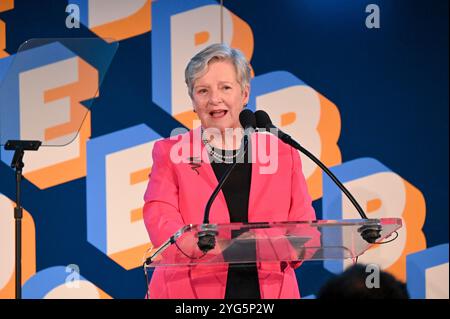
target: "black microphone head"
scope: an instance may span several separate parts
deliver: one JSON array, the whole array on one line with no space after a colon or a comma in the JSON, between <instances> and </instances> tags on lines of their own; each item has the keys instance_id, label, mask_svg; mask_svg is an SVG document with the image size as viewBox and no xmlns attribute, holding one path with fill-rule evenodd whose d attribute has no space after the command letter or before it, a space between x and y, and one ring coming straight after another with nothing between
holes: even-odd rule
<instances>
[{"instance_id":1,"label":"black microphone head","mask_svg":"<svg viewBox=\"0 0 450 319\"><path fill-rule=\"evenodd\" d=\"M239 117L240 123L244 129L251 128L256 128L256 122L255 115L252 111L248 109L245 109L240 112Z\"/></svg>"},{"instance_id":2,"label":"black microphone head","mask_svg":"<svg viewBox=\"0 0 450 319\"><path fill-rule=\"evenodd\" d=\"M257 110L254 114L256 119L256 127L259 128L267 128L272 126L272 124L271 120L269 116L265 111L261 110Z\"/></svg>"}]
</instances>

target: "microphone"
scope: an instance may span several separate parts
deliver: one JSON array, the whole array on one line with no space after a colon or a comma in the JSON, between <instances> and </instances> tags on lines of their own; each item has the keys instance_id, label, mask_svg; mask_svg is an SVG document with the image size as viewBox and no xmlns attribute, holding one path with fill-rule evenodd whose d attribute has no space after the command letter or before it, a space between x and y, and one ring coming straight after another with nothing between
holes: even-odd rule
<instances>
[{"instance_id":1,"label":"microphone","mask_svg":"<svg viewBox=\"0 0 450 319\"><path fill-rule=\"evenodd\" d=\"M349 199L358 212L362 219L369 219L359 204L353 196L347 189L327 167L315 156L303 147L290 136L275 126L266 112L262 110L259 110L254 113L256 120L256 124L257 128L263 128L275 135L285 143L300 151L309 158L325 172ZM365 225L359 229L363 238L370 243L374 243L380 236L381 238L379 225Z\"/></svg>"},{"instance_id":2,"label":"microphone","mask_svg":"<svg viewBox=\"0 0 450 319\"><path fill-rule=\"evenodd\" d=\"M244 130L253 129L253 130L256 129L256 118L255 113L248 109L245 109L240 112L239 117L240 123Z\"/></svg>"},{"instance_id":3,"label":"microphone","mask_svg":"<svg viewBox=\"0 0 450 319\"><path fill-rule=\"evenodd\" d=\"M239 116L240 123L244 130L244 134L242 144L244 149L242 157L246 155L248 147L248 136L256 127L256 120L255 115L252 111L248 109L244 109ZM219 181L217 186L214 191L211 195L207 203L205 208L204 215L203 224L209 224L209 217L210 211L212 204L228 178L233 170L236 166L238 161L235 161L225 172ZM208 230L206 231L202 231L198 233L198 247L205 253L214 248L215 246L215 235L217 235L217 232L213 230Z\"/></svg>"},{"instance_id":4,"label":"microphone","mask_svg":"<svg viewBox=\"0 0 450 319\"><path fill-rule=\"evenodd\" d=\"M291 138L291 136L287 134L278 128L274 125L273 124L269 116L266 112L262 110L259 110L255 112L255 116L257 125L257 128L263 128L275 135L285 143L295 148L301 147L301 145Z\"/></svg>"}]
</instances>

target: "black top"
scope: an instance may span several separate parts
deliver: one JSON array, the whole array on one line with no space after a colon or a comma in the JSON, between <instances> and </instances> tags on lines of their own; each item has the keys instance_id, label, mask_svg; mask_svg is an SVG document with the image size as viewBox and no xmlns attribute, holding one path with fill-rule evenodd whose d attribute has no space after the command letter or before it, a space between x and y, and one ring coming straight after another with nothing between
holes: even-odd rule
<instances>
[{"instance_id":1,"label":"black top","mask_svg":"<svg viewBox=\"0 0 450 319\"><path fill-rule=\"evenodd\" d=\"M223 186L222 191L226 201L230 216L230 222L248 222L248 209L251 179L251 175L252 167L251 163L248 159L243 163L238 162ZM228 272L225 299L236 299L241 298L260 299L260 289L256 264L230 264ZM222 176L232 163L218 163L211 156L211 164L218 181ZM248 247L250 254L256 254L256 248L254 244L252 247ZM240 233L236 231L232 231L232 237L237 237ZM221 154L222 150L214 149L217 153Z\"/></svg>"}]
</instances>

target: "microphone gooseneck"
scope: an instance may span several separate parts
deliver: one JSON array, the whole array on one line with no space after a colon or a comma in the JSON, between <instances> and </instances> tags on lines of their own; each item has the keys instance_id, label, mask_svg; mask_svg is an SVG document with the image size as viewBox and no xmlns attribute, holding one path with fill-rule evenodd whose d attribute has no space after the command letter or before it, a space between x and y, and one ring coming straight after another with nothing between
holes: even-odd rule
<instances>
[{"instance_id":1,"label":"microphone gooseneck","mask_svg":"<svg viewBox=\"0 0 450 319\"><path fill-rule=\"evenodd\" d=\"M256 128L256 121L255 114L251 111L245 108L239 115L240 122L245 131L243 138L243 149L244 147L243 157L246 153L248 148L248 137L249 129L251 130ZM212 204L218 194L237 163L236 160L226 171L219 181L218 185L210 197L205 207L203 223L205 224L209 224L209 215Z\"/></svg>"},{"instance_id":2,"label":"microphone gooseneck","mask_svg":"<svg viewBox=\"0 0 450 319\"><path fill-rule=\"evenodd\" d=\"M231 173L235 167L238 161L234 161L230 167L228 167L224 174L219 181L217 186L207 202L204 213L204 217L203 222L205 224L209 224L209 215L212 204L228 178ZM243 155L245 156L247 150L248 144L248 139L246 135L244 135L243 139L244 146L244 150Z\"/></svg>"},{"instance_id":3,"label":"microphone gooseneck","mask_svg":"<svg viewBox=\"0 0 450 319\"><path fill-rule=\"evenodd\" d=\"M243 151L242 156L245 157L248 149L248 136L250 132L256 128L256 119L254 113L248 109L244 109L239 116L240 122L244 130L244 134L241 147L243 147ZM203 224L209 224L209 216L211 207L215 199L233 170L234 170L238 162L236 159L227 169L224 174L220 179L217 186L211 195L205 207L204 215ZM214 231L208 230L206 231L198 232L198 247L205 253L214 248L215 246L215 235L218 234Z\"/></svg>"},{"instance_id":4,"label":"microphone gooseneck","mask_svg":"<svg viewBox=\"0 0 450 319\"><path fill-rule=\"evenodd\" d=\"M274 125L273 124L268 114L262 110L255 111L256 127L264 129L280 138L283 142L291 146L300 151L308 157L326 173L341 190L351 202L358 212L362 219L368 219L368 218L364 211L354 197L339 180L318 158L298 143L289 135L285 133ZM380 236L380 228L377 224L373 226L365 226L361 227L360 231L363 238L370 243L374 243Z\"/></svg>"}]
</instances>

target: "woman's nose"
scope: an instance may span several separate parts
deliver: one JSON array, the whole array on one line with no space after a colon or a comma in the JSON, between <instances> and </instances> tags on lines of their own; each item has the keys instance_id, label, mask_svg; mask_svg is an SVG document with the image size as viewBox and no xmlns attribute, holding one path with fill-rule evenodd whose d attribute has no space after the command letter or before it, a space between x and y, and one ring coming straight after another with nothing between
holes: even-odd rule
<instances>
[{"instance_id":1,"label":"woman's nose","mask_svg":"<svg viewBox=\"0 0 450 319\"><path fill-rule=\"evenodd\" d=\"M224 101L223 100L222 98L219 90L212 90L210 94L210 97L209 102L212 104L217 105L215 104L219 104Z\"/></svg>"}]
</instances>

